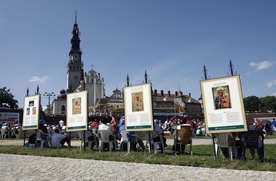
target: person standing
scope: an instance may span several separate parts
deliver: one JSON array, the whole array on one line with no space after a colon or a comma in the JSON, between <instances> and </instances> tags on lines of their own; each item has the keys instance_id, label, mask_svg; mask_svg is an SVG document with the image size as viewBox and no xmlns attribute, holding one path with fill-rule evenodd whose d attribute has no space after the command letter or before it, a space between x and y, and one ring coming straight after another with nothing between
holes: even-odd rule
<instances>
[{"instance_id":1,"label":"person standing","mask_svg":"<svg viewBox=\"0 0 276 181\"><path fill-rule=\"evenodd\" d=\"M273 118L272 125L272 131L276 132L276 123L275 118Z\"/></svg>"}]
</instances>

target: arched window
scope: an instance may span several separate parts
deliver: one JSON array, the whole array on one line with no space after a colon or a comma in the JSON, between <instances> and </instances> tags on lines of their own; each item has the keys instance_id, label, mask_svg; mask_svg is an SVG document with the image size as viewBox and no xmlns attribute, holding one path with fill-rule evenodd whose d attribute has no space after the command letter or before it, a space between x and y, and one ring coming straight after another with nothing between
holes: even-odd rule
<instances>
[{"instance_id":1,"label":"arched window","mask_svg":"<svg viewBox=\"0 0 276 181\"><path fill-rule=\"evenodd\" d=\"M65 111L65 105L62 105L61 107L61 111Z\"/></svg>"}]
</instances>

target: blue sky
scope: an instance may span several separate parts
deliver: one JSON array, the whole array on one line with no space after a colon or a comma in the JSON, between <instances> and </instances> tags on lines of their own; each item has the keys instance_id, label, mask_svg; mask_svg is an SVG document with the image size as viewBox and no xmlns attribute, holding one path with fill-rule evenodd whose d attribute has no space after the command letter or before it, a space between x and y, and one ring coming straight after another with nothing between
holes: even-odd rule
<instances>
[{"instance_id":1,"label":"blue sky","mask_svg":"<svg viewBox=\"0 0 276 181\"><path fill-rule=\"evenodd\" d=\"M180 0L91 0L58 0L39 1L35 0L1 0L0 17L0 87L7 87L19 102L19 107L23 107L23 101L26 94L26 89L30 88L30 94L34 94L38 84L41 92L53 92L58 96L60 89L66 89L66 76L69 57L71 34L75 18L75 10L77 10L77 20L81 34L82 59L84 63L84 71L88 72L93 67L105 80L106 95L110 96L115 88L122 89L126 84L126 78L128 74L132 85L143 83L145 70L146 70L153 89L175 92L180 89L185 94L191 93L193 98L197 98L201 95L200 82L203 78L203 66L206 66L210 78L224 77L230 74L229 59L233 63L234 69L241 77L243 97L254 95L260 97L276 94L276 1L272 0L260 1L254 0L232 1L210 0L196 0L192 1ZM42 106L46 106L49 98L42 96Z\"/></svg>"}]
</instances>

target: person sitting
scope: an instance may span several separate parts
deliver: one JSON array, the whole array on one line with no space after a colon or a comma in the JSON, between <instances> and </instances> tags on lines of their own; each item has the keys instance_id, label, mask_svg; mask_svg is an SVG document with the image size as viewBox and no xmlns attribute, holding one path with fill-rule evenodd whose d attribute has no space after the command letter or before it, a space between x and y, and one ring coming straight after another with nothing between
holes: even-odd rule
<instances>
[{"instance_id":1,"label":"person sitting","mask_svg":"<svg viewBox=\"0 0 276 181\"><path fill-rule=\"evenodd\" d=\"M96 117L95 119L90 125L90 129L91 127L92 132L96 139L95 138L96 142L97 143L93 142L92 143L92 149L96 144L96 147L99 147L99 140L98 133L99 121Z\"/></svg>"},{"instance_id":2,"label":"person sitting","mask_svg":"<svg viewBox=\"0 0 276 181\"><path fill-rule=\"evenodd\" d=\"M193 135L194 137L195 132L196 134L197 126L194 119L192 120L188 119L187 121L186 119L186 123L181 123L183 124L187 124L191 125ZM184 117L184 119L185 119L185 118ZM185 122L185 121L184 120L184 122ZM200 128L200 130L201 130L201 129Z\"/></svg>"},{"instance_id":3,"label":"person sitting","mask_svg":"<svg viewBox=\"0 0 276 181\"><path fill-rule=\"evenodd\" d=\"M8 138L8 134L9 130L8 123L6 123L4 122L1 128L1 132L2 138Z\"/></svg>"},{"instance_id":4,"label":"person sitting","mask_svg":"<svg viewBox=\"0 0 276 181\"><path fill-rule=\"evenodd\" d=\"M165 150L167 148L166 139L163 134L163 131L161 127L159 126L158 121L156 118L154 121L154 129L155 135L154 133L152 138L154 143L155 142L159 142L160 140L160 134L163 141ZM163 152L162 147L161 145L160 147L162 152Z\"/></svg>"},{"instance_id":5,"label":"person sitting","mask_svg":"<svg viewBox=\"0 0 276 181\"><path fill-rule=\"evenodd\" d=\"M199 126L196 131L196 136L202 136L202 132Z\"/></svg>"},{"instance_id":6,"label":"person sitting","mask_svg":"<svg viewBox=\"0 0 276 181\"><path fill-rule=\"evenodd\" d=\"M60 120L59 123L59 127L61 128L65 125L63 120Z\"/></svg>"},{"instance_id":7,"label":"person sitting","mask_svg":"<svg viewBox=\"0 0 276 181\"><path fill-rule=\"evenodd\" d=\"M51 147L50 142L50 137L47 127L43 124L39 124L39 130L41 130L41 132L36 133L40 135L36 138L40 139L40 143L41 145L41 141L46 141L43 143L45 144L40 146L45 147L43 146L47 147Z\"/></svg>"},{"instance_id":8,"label":"person sitting","mask_svg":"<svg viewBox=\"0 0 276 181\"><path fill-rule=\"evenodd\" d=\"M110 117L103 117L101 120L101 122L98 129L98 131L101 135L101 131L106 130L108 130L109 134L109 141L112 141L114 141L113 128L111 124L108 124L109 118ZM108 144L105 144L103 148L103 150L106 150L108 148ZM114 142L113 143L113 151L115 147Z\"/></svg>"},{"instance_id":9,"label":"person sitting","mask_svg":"<svg viewBox=\"0 0 276 181\"><path fill-rule=\"evenodd\" d=\"M66 133L62 134L59 133L60 130L59 129L55 129L55 133L51 136L51 144L52 148L62 148L65 142L67 143L68 147L72 148L71 147L71 143L70 143L71 141L69 137Z\"/></svg>"},{"instance_id":10,"label":"person sitting","mask_svg":"<svg viewBox=\"0 0 276 181\"><path fill-rule=\"evenodd\" d=\"M36 134L34 133L32 134L31 134L29 138L27 143L24 145L31 147L35 147L36 138Z\"/></svg>"},{"instance_id":11,"label":"person sitting","mask_svg":"<svg viewBox=\"0 0 276 181\"><path fill-rule=\"evenodd\" d=\"M145 146L144 143L141 138L135 135L135 132L128 132L127 135L129 141L131 141L131 140L134 136L137 137L137 142L139 145L140 151L144 151L145 150ZM125 131L125 120L123 116L119 121L119 130L121 139L122 141L122 132ZM131 150L135 150L136 148L136 143L132 142L130 143L132 143L131 146ZM121 145L121 150L124 150L124 145Z\"/></svg>"}]
</instances>

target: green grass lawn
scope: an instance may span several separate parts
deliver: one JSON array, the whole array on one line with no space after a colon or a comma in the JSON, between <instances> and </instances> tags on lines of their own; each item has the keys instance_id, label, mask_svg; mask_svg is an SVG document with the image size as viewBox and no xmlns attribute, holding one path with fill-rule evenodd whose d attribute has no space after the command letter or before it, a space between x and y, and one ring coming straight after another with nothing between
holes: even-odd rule
<instances>
[{"instance_id":1,"label":"green grass lawn","mask_svg":"<svg viewBox=\"0 0 276 181\"><path fill-rule=\"evenodd\" d=\"M53 157L60 157L73 158L84 159L103 160L110 161L129 162L172 165L186 166L201 167L218 168L250 170L267 171L276 171L275 162L276 164L275 152L276 154L276 145L265 145L265 161L262 163L251 160L251 157L248 149L246 152L247 161L237 160L230 160L222 157L222 155L219 155L218 158L214 158L213 148L212 145L196 145L192 147L193 151L193 157L189 153L189 144L186 148L186 153L183 155L175 155L174 151L172 151L171 147L167 147L165 154L157 153L158 154L139 152L134 152L128 153L119 151L113 152L100 152L93 150L88 150L88 149L80 151L79 147L56 149L48 148L17 146L0 146L0 153L9 154L31 155Z\"/></svg>"},{"instance_id":2,"label":"green grass lawn","mask_svg":"<svg viewBox=\"0 0 276 181\"><path fill-rule=\"evenodd\" d=\"M265 139L276 139L276 132L272 132L274 133L271 135L267 135ZM193 139L205 139L205 136L194 136ZM168 135L170 136L164 136L168 139L174 139L174 135Z\"/></svg>"}]
</instances>

